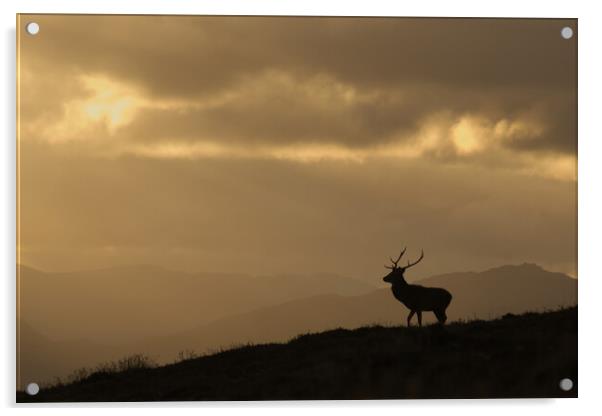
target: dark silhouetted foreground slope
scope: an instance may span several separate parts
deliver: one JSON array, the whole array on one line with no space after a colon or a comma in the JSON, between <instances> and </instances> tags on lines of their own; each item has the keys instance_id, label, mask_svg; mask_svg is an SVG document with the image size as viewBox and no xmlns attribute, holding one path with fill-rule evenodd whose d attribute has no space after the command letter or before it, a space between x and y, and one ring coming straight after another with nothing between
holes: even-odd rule
<instances>
[{"instance_id":1,"label":"dark silhouetted foreground slope","mask_svg":"<svg viewBox=\"0 0 602 416\"><path fill-rule=\"evenodd\" d=\"M355 330L337 330L301 336L285 344L269 344L243 347L162 367L134 369L118 372L99 372L75 383L43 389L38 396L30 397L17 392L17 401L119 401L343 399L477 398L498 397L577 397L577 307L563 310L539 314L509 315L499 320L451 324L444 328L433 326L423 328L383 327L366 327ZM571 392L562 392L558 386L560 378L571 377L576 384Z\"/></svg>"}]
</instances>

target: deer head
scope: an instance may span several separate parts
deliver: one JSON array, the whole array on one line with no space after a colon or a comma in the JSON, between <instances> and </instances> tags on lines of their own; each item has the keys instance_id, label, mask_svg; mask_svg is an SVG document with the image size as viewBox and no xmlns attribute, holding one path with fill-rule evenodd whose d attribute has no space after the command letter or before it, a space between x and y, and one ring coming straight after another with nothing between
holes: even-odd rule
<instances>
[{"instance_id":1,"label":"deer head","mask_svg":"<svg viewBox=\"0 0 602 416\"><path fill-rule=\"evenodd\" d=\"M396 260L390 259L392 266L385 266L385 268L392 270L388 275L383 278L383 281L394 284L407 284L404 277L404 272L409 268L417 264L423 259L424 255L422 250L420 257L414 262L408 261L407 265L402 267L398 266L398 263L402 257L406 250L406 248L404 248Z\"/></svg>"}]
</instances>

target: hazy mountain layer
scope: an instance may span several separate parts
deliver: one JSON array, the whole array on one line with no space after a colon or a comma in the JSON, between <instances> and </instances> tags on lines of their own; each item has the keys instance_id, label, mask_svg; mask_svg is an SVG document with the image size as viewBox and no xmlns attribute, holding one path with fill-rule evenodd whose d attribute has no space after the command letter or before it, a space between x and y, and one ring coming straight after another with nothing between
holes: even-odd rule
<instances>
[{"instance_id":1,"label":"hazy mountain layer","mask_svg":"<svg viewBox=\"0 0 602 416\"><path fill-rule=\"evenodd\" d=\"M190 274L148 266L136 266L70 273L45 273L22 266L20 272L19 317L29 324L37 331L54 340L86 339L98 343L122 345L144 337L175 333L224 317L291 300L323 294L356 295L370 292L377 287L366 282L332 275L301 276L297 275L259 277L225 274Z\"/></svg>"}]
</instances>

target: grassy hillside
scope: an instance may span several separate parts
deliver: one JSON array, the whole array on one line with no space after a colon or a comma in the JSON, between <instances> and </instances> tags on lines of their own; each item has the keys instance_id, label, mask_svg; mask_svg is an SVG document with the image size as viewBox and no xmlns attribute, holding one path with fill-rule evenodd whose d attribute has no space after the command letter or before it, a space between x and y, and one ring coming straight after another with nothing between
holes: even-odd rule
<instances>
[{"instance_id":1,"label":"grassy hillside","mask_svg":"<svg viewBox=\"0 0 602 416\"><path fill-rule=\"evenodd\" d=\"M577 307L563 310L538 314L508 315L499 320L451 324L445 327L431 326L423 328L385 327L376 326L350 330L341 329L298 337L285 344L268 344L242 347L157 368L146 368L138 362L132 367L118 365L98 371L70 384L54 386L43 390L34 398L18 392L16 401L120 401L344 399L476 398L489 397L577 397ZM565 377L573 378L576 387L570 392L562 392L557 385Z\"/></svg>"}]
</instances>

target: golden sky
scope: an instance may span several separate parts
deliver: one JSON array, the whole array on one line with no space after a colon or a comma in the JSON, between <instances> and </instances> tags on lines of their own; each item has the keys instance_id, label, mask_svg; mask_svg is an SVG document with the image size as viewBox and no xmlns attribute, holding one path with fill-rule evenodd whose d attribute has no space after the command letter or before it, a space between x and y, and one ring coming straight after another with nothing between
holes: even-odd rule
<instances>
[{"instance_id":1,"label":"golden sky","mask_svg":"<svg viewBox=\"0 0 602 416\"><path fill-rule=\"evenodd\" d=\"M368 279L381 277L383 262L407 244L414 255L425 249L421 274L480 269L508 263L535 262L547 268L576 275L576 39L561 39L560 28L569 25L576 31L576 20L242 17L93 16L21 15L19 24L20 210L20 262L51 272L132 264L154 264L181 270L260 273L306 273L331 272ZM34 20L41 25L38 36L25 35L23 25Z\"/></svg>"}]
</instances>

